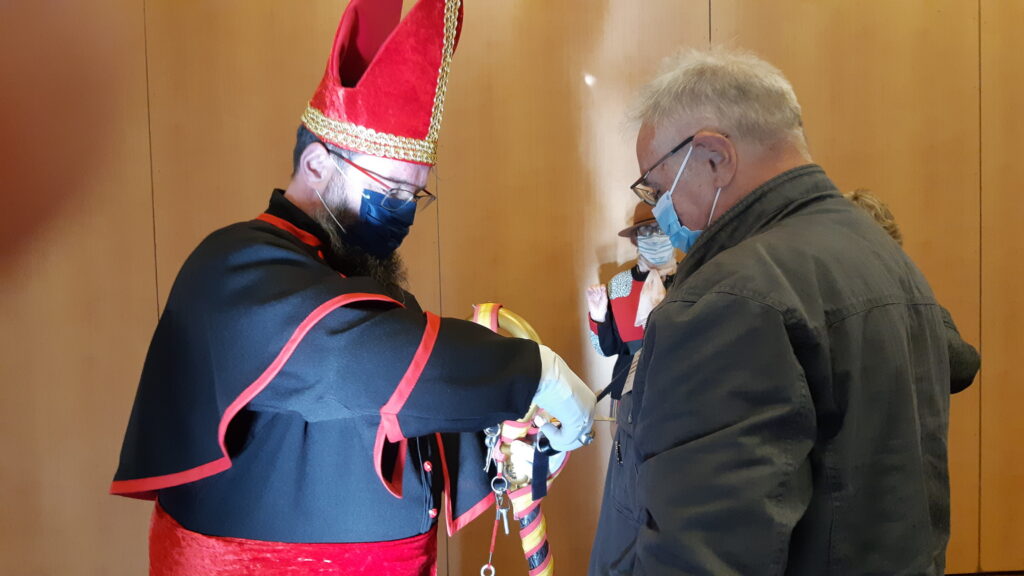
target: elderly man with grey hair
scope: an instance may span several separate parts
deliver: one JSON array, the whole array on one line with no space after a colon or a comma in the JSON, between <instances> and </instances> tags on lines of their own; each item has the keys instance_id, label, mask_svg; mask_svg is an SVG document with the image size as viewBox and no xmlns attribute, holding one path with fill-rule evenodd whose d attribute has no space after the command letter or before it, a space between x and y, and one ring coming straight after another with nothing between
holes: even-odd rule
<instances>
[{"instance_id":1,"label":"elderly man with grey hair","mask_svg":"<svg viewBox=\"0 0 1024 576\"><path fill-rule=\"evenodd\" d=\"M946 442L949 406L949 369L941 311L925 278L899 247L868 215L843 199L822 168L813 164L803 135L801 110L791 86L778 69L751 55L715 49L682 53L644 90L637 116L640 126L636 147L640 174L632 190L653 208L660 225L686 255L664 302L651 313L644 342L624 390L590 574L800 574L942 574L949 531L949 497Z\"/></svg>"}]
</instances>

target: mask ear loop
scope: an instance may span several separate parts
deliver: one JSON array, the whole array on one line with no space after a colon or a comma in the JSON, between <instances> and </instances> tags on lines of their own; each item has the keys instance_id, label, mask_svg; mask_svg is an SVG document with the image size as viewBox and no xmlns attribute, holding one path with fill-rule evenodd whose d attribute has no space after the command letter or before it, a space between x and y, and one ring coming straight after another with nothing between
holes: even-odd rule
<instances>
[{"instance_id":1,"label":"mask ear loop","mask_svg":"<svg viewBox=\"0 0 1024 576\"><path fill-rule=\"evenodd\" d=\"M719 198L722 187L718 187L716 193L708 220L707 224L706 224L705 228L710 227L711 223Z\"/></svg>"},{"instance_id":2,"label":"mask ear loop","mask_svg":"<svg viewBox=\"0 0 1024 576\"><path fill-rule=\"evenodd\" d=\"M673 182L672 186L667 194L670 198L673 193L680 178L687 165L689 159L693 151L692 143L689 149Z\"/></svg>"},{"instance_id":3,"label":"mask ear loop","mask_svg":"<svg viewBox=\"0 0 1024 576\"><path fill-rule=\"evenodd\" d=\"M333 212L328 206L321 194L320 191L314 188L314 191L318 198L330 217L336 224L343 234L347 234L347 232L340 222L336 217ZM344 174L340 166L332 158L332 164L335 166L342 178L345 178Z\"/></svg>"}]
</instances>

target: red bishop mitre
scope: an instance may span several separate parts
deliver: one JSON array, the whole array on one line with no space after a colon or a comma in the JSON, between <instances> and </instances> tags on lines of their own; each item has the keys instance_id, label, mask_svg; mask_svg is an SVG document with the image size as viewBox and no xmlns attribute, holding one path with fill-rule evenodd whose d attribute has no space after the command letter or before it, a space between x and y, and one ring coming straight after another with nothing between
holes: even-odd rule
<instances>
[{"instance_id":1,"label":"red bishop mitre","mask_svg":"<svg viewBox=\"0 0 1024 576\"><path fill-rule=\"evenodd\" d=\"M324 76L302 117L303 124L323 141L347 150L427 165L436 164L436 149L451 61L458 42L462 19L462 0L421 0L401 19L402 0L351 0L341 19Z\"/></svg>"}]
</instances>

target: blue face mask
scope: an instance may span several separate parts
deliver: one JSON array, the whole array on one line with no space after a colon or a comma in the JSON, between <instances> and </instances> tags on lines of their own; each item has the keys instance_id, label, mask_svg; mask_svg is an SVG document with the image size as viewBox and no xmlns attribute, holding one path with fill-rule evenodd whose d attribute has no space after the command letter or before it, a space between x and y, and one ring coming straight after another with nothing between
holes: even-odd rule
<instances>
[{"instance_id":1,"label":"blue face mask","mask_svg":"<svg viewBox=\"0 0 1024 576\"><path fill-rule=\"evenodd\" d=\"M692 247L703 232L703 230L691 230L680 222L672 201L672 195L684 170L687 165L693 150L692 145L686 155L677 174L670 190L659 198L653 209L653 213L660 227L668 236L672 245L684 252L689 252ZM717 191L708 221L709 226L721 191L720 186Z\"/></svg>"},{"instance_id":2,"label":"blue face mask","mask_svg":"<svg viewBox=\"0 0 1024 576\"><path fill-rule=\"evenodd\" d=\"M394 210L384 208L385 194L365 188L362 194L359 222L349 227L346 234L347 240L367 253L380 258L389 256L399 247L413 223L416 211L416 202L408 202Z\"/></svg>"},{"instance_id":3,"label":"blue face mask","mask_svg":"<svg viewBox=\"0 0 1024 576\"><path fill-rule=\"evenodd\" d=\"M668 235L658 233L647 236L637 236L637 243L639 255L655 266L661 266L668 263L673 257L674 248Z\"/></svg>"}]
</instances>

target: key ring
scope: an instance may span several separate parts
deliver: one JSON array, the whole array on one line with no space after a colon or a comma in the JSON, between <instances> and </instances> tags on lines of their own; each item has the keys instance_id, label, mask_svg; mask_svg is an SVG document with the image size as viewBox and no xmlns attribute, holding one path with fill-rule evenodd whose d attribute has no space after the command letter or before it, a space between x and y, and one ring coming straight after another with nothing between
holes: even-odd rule
<instances>
[{"instance_id":1,"label":"key ring","mask_svg":"<svg viewBox=\"0 0 1024 576\"><path fill-rule=\"evenodd\" d=\"M488 563L483 566L480 571L480 576L494 576L496 572L494 566Z\"/></svg>"},{"instance_id":2,"label":"key ring","mask_svg":"<svg viewBox=\"0 0 1024 576\"><path fill-rule=\"evenodd\" d=\"M508 487L508 480L502 476L495 476L491 481L491 487L493 492L498 493L503 493L507 491Z\"/></svg>"}]
</instances>

